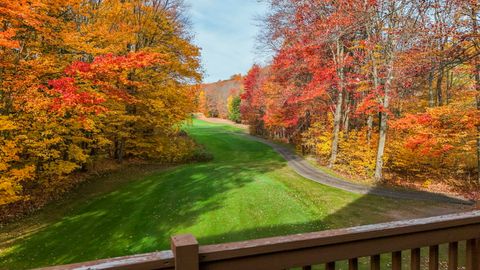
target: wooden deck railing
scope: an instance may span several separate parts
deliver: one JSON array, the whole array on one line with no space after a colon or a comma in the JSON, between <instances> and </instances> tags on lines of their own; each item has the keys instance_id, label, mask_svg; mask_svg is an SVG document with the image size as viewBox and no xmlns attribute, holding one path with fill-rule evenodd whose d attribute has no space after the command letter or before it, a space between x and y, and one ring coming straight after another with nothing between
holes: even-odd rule
<instances>
[{"instance_id":1,"label":"wooden deck railing","mask_svg":"<svg viewBox=\"0 0 480 270\"><path fill-rule=\"evenodd\" d=\"M313 265L325 265L325 270L334 270L338 261L348 260L348 269L353 270L359 269L359 257L370 257L369 268L373 270L381 269L380 254L389 254L389 269L400 270L402 266L402 251L409 251L409 265L411 270L419 270L421 266L421 248L428 247L429 253L424 261L428 261L428 269L439 269L440 252L439 244L448 244L447 266L449 270L458 269L459 259L464 256L466 270L480 270L480 211L466 213L364 226L302 234L215 245L200 246L195 238L190 235L173 236L171 240L172 250L140 255L125 257L47 268L48 270L99 269L137 270L150 269L203 270L238 270L289 269L293 268L312 269ZM466 248L459 249L460 241L466 241Z\"/></svg>"}]
</instances>

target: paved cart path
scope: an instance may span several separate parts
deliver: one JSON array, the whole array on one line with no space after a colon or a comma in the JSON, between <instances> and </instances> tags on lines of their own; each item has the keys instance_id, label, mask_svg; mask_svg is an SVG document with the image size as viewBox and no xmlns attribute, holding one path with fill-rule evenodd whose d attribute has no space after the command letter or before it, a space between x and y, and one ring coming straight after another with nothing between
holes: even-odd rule
<instances>
[{"instance_id":1,"label":"paved cart path","mask_svg":"<svg viewBox=\"0 0 480 270\"><path fill-rule=\"evenodd\" d=\"M249 135L245 135L252 139L261 142L270 146L287 160L289 166L302 176L306 178L322 184L359 194L371 194L386 197L401 199L417 200L432 201L468 205L472 205L475 203L462 197L458 197L442 194L423 191L394 189L386 187L377 187L364 185L346 181L342 179L332 176L315 167L288 148L264 139Z\"/></svg>"},{"instance_id":2,"label":"paved cart path","mask_svg":"<svg viewBox=\"0 0 480 270\"><path fill-rule=\"evenodd\" d=\"M306 178L319 183L347 191L359 194L370 194L397 199L416 200L441 202L448 203L468 205L472 205L475 203L462 197L456 197L448 195L423 191L394 189L386 187L379 187L364 185L346 181L342 179L329 175L320 169L310 164L310 163L290 149L286 147L262 138L246 134L243 134L253 140L267 144L287 160L289 166L300 175ZM238 125L228 120L202 117L202 120L214 123L231 124Z\"/></svg>"}]
</instances>

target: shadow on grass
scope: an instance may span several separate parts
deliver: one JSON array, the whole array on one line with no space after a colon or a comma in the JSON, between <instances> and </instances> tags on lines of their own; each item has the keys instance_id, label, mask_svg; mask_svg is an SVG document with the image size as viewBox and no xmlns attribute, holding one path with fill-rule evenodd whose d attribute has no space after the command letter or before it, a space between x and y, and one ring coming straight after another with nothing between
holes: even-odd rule
<instances>
[{"instance_id":1,"label":"shadow on grass","mask_svg":"<svg viewBox=\"0 0 480 270\"><path fill-rule=\"evenodd\" d=\"M219 239L223 242L232 242L250 240L268 237L282 236L319 231L338 228L350 227L417 218L422 218L468 211L472 209L471 206L458 204L448 204L440 203L432 204L431 202L419 201L413 202L402 199L394 200L376 195L377 188L372 187L372 194L366 194L337 211L320 219L307 222L286 224L273 226L259 227L252 229L229 232L221 235L213 235L205 237L199 237L198 240L203 245L219 243ZM440 269L447 269L448 249L448 243L440 245L440 252L439 263ZM458 262L461 270L465 265L465 241L459 242L459 253ZM381 255L381 269L392 269L391 253ZM421 252L421 261L422 269L428 269L428 247L422 247ZM410 252L407 250L402 252L402 269L410 269ZM370 257L359 258L359 269L365 270L370 269ZM337 262L336 270L345 270L349 269L347 260ZM383 204L393 207L398 204L398 208L392 209L386 213ZM325 265L317 265L312 268L313 270L325 269ZM409 209L403 209L403 204L416 206ZM377 189L383 190L383 186Z\"/></svg>"},{"instance_id":2,"label":"shadow on grass","mask_svg":"<svg viewBox=\"0 0 480 270\"><path fill-rule=\"evenodd\" d=\"M96 199L79 208L59 221L14 244L0 260L13 269L17 269L73 262L153 251L169 247L169 235L175 234L178 229L187 228L195 224L199 215L221 208L226 193L231 190L243 187L254 179L254 175L263 173L284 166L283 163L262 163L245 167L226 164L200 164L192 166L182 166L171 171L148 177L144 180L133 183L123 188ZM0 262L0 269L6 269Z\"/></svg>"},{"instance_id":3,"label":"shadow on grass","mask_svg":"<svg viewBox=\"0 0 480 270\"><path fill-rule=\"evenodd\" d=\"M272 164L260 164L246 168L227 165L222 166L205 164L196 165L192 167L184 166L170 172L161 173L163 177L151 176L95 200L67 216L60 221L32 235L14 246L6 257L1 258L10 268L3 269L18 269L76 262L169 249L169 236L182 232L182 228L187 228L199 222L198 218L205 213L220 209L229 191L248 185L255 174L267 172L283 166L280 162ZM234 230L221 234L198 237L200 244L210 244L284 235L317 231L344 226L350 226L375 223L398 219L398 217L375 213L377 205L383 201L393 205L392 201L374 196L363 196L338 211L325 217L308 222L276 225L240 230ZM406 213L405 218L428 216L425 212L413 213ZM374 213L368 214L369 218L363 217L369 209ZM388 265L389 259L384 259L383 264ZM445 212L455 211L446 208ZM363 266L368 267L367 260Z\"/></svg>"}]
</instances>

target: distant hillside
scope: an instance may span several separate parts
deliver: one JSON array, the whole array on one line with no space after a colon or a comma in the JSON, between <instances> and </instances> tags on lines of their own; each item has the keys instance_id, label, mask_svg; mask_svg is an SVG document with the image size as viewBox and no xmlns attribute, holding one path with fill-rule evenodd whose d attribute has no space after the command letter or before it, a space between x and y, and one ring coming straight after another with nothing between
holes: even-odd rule
<instances>
[{"instance_id":1,"label":"distant hillside","mask_svg":"<svg viewBox=\"0 0 480 270\"><path fill-rule=\"evenodd\" d=\"M209 110L210 116L213 117L227 118L227 100L229 96L233 95L235 96L240 94L243 88L243 77L240 75L233 75L229 80L225 80L207 84L203 84L201 88L205 93L207 101L207 105Z\"/></svg>"}]
</instances>

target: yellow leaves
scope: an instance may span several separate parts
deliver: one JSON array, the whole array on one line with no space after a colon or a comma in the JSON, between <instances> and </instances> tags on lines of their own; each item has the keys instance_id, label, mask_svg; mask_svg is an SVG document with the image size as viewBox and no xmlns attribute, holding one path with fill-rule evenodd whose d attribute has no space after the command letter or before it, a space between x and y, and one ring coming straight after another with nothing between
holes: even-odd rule
<instances>
[{"instance_id":1,"label":"yellow leaves","mask_svg":"<svg viewBox=\"0 0 480 270\"><path fill-rule=\"evenodd\" d=\"M14 202L26 198L19 194L22 189L22 182L26 181L30 181L34 179L35 175L35 167L32 165L28 165L22 168L11 169L7 174L2 174L0 177L0 205Z\"/></svg>"},{"instance_id":2,"label":"yellow leaves","mask_svg":"<svg viewBox=\"0 0 480 270\"><path fill-rule=\"evenodd\" d=\"M342 132L340 137L339 144L340 146L335 167L336 169L353 175L368 178L373 175L375 166L376 145L376 138L371 139L370 144L366 136L367 132L365 128L357 131L351 131L347 134ZM314 153L322 162L326 164L330 158L332 139L332 129L330 125L322 122L315 122L307 131L302 134L302 145ZM328 117L330 118L327 123L331 123L333 117Z\"/></svg>"},{"instance_id":3,"label":"yellow leaves","mask_svg":"<svg viewBox=\"0 0 480 270\"><path fill-rule=\"evenodd\" d=\"M9 167L7 164L13 161L17 161L19 159L18 154L20 150L16 142L12 140L6 140L4 139L0 145L0 171L5 170Z\"/></svg>"},{"instance_id":4,"label":"yellow leaves","mask_svg":"<svg viewBox=\"0 0 480 270\"><path fill-rule=\"evenodd\" d=\"M3 131L5 131L17 129L17 125L13 122L15 121L10 120L10 117L6 116L1 116L0 114L0 132Z\"/></svg>"},{"instance_id":5,"label":"yellow leaves","mask_svg":"<svg viewBox=\"0 0 480 270\"><path fill-rule=\"evenodd\" d=\"M209 117L208 107L207 102L207 100L206 95L204 90L200 91L198 98L198 111L202 113L206 116Z\"/></svg>"},{"instance_id":6,"label":"yellow leaves","mask_svg":"<svg viewBox=\"0 0 480 270\"><path fill-rule=\"evenodd\" d=\"M12 169L10 172L10 178L17 182L23 181L30 180L34 179L35 173L35 166L31 165L28 165L23 168L19 169Z\"/></svg>"},{"instance_id":7,"label":"yellow leaves","mask_svg":"<svg viewBox=\"0 0 480 270\"><path fill-rule=\"evenodd\" d=\"M79 165L73 162L61 160L57 160L59 161L52 162L45 165L44 168L47 172L48 173L52 175L62 176L67 175L71 173L78 168L79 168Z\"/></svg>"}]
</instances>

